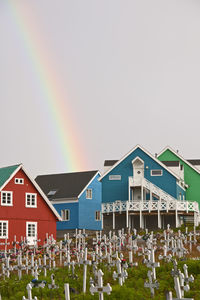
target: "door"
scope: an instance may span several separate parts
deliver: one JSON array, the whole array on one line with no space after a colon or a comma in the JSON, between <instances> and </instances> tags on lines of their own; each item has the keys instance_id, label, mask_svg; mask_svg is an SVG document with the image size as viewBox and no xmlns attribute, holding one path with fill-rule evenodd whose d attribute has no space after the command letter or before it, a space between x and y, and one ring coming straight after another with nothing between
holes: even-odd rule
<instances>
[{"instance_id":1,"label":"door","mask_svg":"<svg viewBox=\"0 0 200 300\"><path fill-rule=\"evenodd\" d=\"M142 160L138 157L132 162L133 164L133 173L134 183L139 185L141 185L142 181L142 180L144 177L144 164L143 160Z\"/></svg>"},{"instance_id":2,"label":"door","mask_svg":"<svg viewBox=\"0 0 200 300\"><path fill-rule=\"evenodd\" d=\"M27 243L30 245L34 245L36 243L37 237L37 222L26 222L26 235Z\"/></svg>"}]
</instances>

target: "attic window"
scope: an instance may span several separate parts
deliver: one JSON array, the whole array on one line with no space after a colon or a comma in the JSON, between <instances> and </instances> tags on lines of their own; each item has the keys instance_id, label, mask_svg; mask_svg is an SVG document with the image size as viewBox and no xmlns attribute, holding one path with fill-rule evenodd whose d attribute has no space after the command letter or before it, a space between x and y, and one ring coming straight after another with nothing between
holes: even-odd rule
<instances>
[{"instance_id":1,"label":"attic window","mask_svg":"<svg viewBox=\"0 0 200 300\"><path fill-rule=\"evenodd\" d=\"M56 190L50 190L48 194L46 195L51 196L56 195L54 194L58 191Z\"/></svg>"},{"instance_id":2,"label":"attic window","mask_svg":"<svg viewBox=\"0 0 200 300\"><path fill-rule=\"evenodd\" d=\"M162 176L163 175L163 171L161 170L151 170L151 176Z\"/></svg>"},{"instance_id":3,"label":"attic window","mask_svg":"<svg viewBox=\"0 0 200 300\"><path fill-rule=\"evenodd\" d=\"M22 178L15 178L15 184L24 184L24 179Z\"/></svg>"},{"instance_id":4,"label":"attic window","mask_svg":"<svg viewBox=\"0 0 200 300\"><path fill-rule=\"evenodd\" d=\"M92 199L92 189L87 189L86 192L86 199Z\"/></svg>"}]
</instances>

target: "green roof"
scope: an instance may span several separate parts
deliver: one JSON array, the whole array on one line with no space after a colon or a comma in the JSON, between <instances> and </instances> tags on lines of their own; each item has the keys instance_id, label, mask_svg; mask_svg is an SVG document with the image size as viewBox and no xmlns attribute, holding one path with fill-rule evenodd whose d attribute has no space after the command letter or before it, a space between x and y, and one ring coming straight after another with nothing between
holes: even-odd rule
<instances>
[{"instance_id":1,"label":"green roof","mask_svg":"<svg viewBox=\"0 0 200 300\"><path fill-rule=\"evenodd\" d=\"M0 187L2 187L2 186L10 177L13 173L20 165L20 164L16 165L6 167L0 168Z\"/></svg>"}]
</instances>

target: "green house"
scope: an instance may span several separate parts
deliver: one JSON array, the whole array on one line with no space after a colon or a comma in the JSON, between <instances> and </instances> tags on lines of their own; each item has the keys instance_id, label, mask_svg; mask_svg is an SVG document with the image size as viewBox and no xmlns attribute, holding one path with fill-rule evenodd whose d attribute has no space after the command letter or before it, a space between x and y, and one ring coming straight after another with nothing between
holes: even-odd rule
<instances>
[{"instance_id":1,"label":"green house","mask_svg":"<svg viewBox=\"0 0 200 300\"><path fill-rule=\"evenodd\" d=\"M191 201L195 201L199 203L200 205L200 160L198 159L188 159L188 160L182 157L179 153L179 152L174 150L168 146L158 154L158 159L161 161L166 164L169 168L173 168L177 172L179 165L179 169L181 173L182 171L184 181L186 184L186 200ZM177 166L175 162L179 163L177 164Z\"/></svg>"}]
</instances>

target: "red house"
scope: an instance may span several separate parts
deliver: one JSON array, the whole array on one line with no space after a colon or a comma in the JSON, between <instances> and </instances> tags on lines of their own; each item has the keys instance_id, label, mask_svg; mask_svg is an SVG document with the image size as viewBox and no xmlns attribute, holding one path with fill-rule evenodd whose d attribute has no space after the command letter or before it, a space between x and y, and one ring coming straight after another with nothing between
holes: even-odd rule
<instances>
[{"instance_id":1,"label":"red house","mask_svg":"<svg viewBox=\"0 0 200 300\"><path fill-rule=\"evenodd\" d=\"M56 240L56 222L62 219L38 185L26 172L22 164L1 168L0 169L0 244L6 241L10 244L9 249L14 240L14 236L16 236L16 241L20 242L22 237L26 237L29 244L33 245L36 240L40 240L39 244L43 244L46 237L46 234L51 235L51 233ZM2 244L1 249L5 247Z\"/></svg>"}]
</instances>

